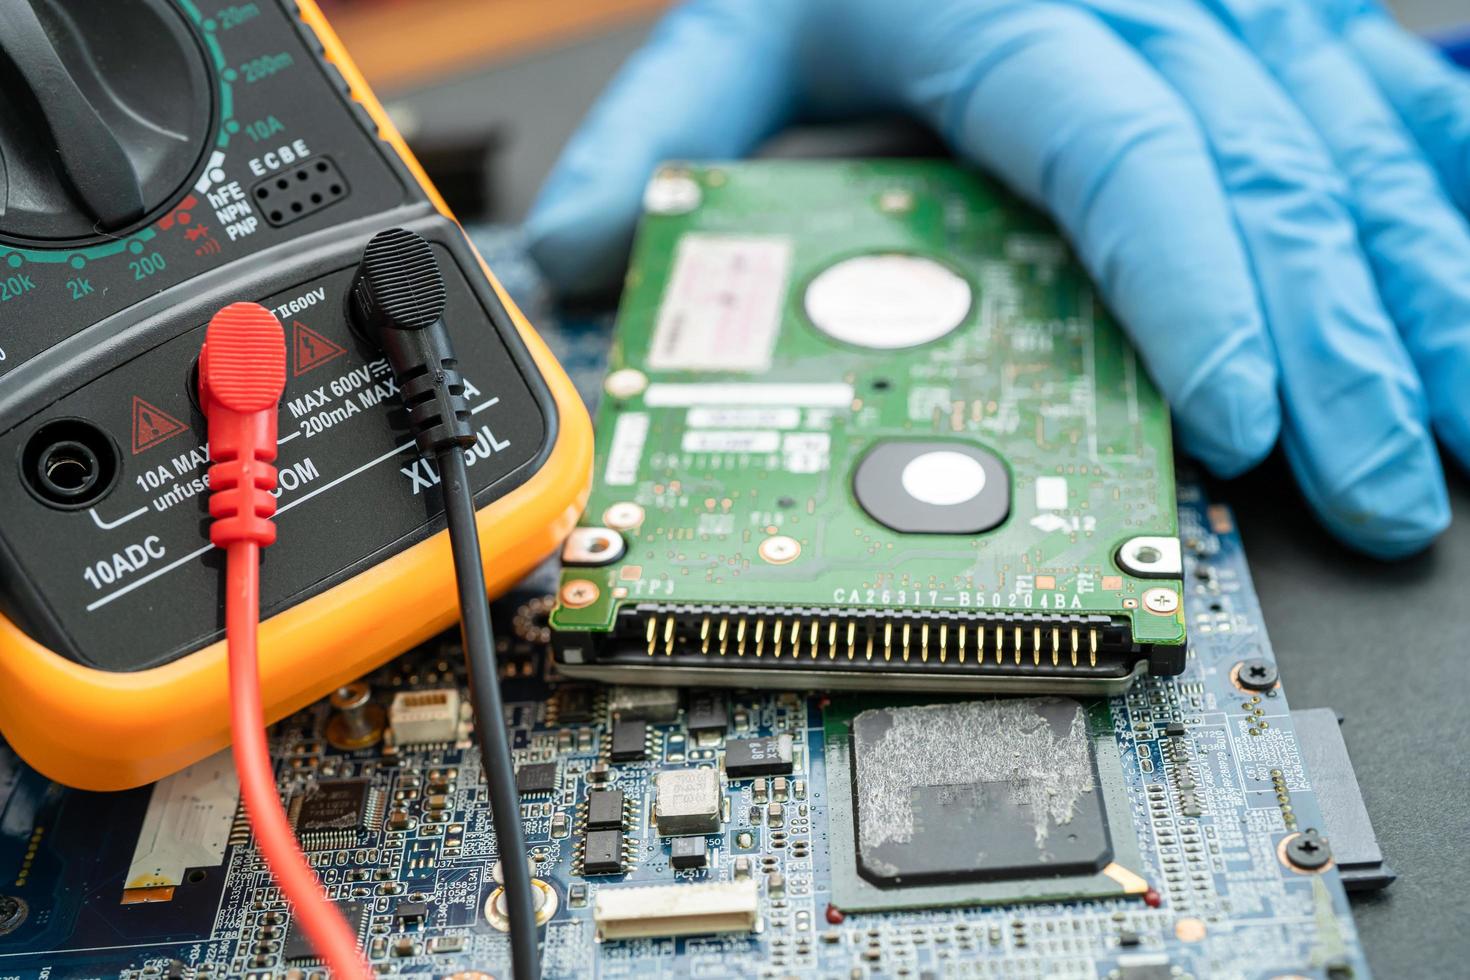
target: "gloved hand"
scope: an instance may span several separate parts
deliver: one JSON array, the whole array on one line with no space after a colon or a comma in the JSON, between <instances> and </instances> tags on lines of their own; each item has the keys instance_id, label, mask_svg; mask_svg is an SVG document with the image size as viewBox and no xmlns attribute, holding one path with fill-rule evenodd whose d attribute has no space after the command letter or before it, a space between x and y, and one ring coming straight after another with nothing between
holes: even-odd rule
<instances>
[{"instance_id":1,"label":"gloved hand","mask_svg":"<svg viewBox=\"0 0 1470 980\"><path fill-rule=\"evenodd\" d=\"M529 222L534 254L557 286L574 291L610 285L621 271L647 177L661 160L743 157L789 122L902 110L930 123L960 157L979 164L1056 218L1128 330L1174 411L1185 449L1222 476L1236 475L1261 461L1279 437L1304 492L1332 532L1371 554L1395 558L1422 549L1449 523L1447 495L1433 435L1470 465L1470 228L1461 209L1470 209L1470 77L1403 31L1369 0L693 0L671 13L603 97L554 170Z\"/></svg>"}]
</instances>

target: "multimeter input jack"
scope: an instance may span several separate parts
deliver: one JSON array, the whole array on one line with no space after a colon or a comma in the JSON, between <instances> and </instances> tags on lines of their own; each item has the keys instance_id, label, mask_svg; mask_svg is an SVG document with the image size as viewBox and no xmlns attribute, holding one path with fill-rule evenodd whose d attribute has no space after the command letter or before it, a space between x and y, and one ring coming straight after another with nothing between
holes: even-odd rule
<instances>
[{"instance_id":1,"label":"multimeter input jack","mask_svg":"<svg viewBox=\"0 0 1470 980\"><path fill-rule=\"evenodd\" d=\"M24 447L21 460L22 478L29 491L46 505L59 509L77 509L91 505L108 493L116 481L120 467L119 453L111 438L92 422L78 418L62 418L45 423L33 434Z\"/></svg>"}]
</instances>

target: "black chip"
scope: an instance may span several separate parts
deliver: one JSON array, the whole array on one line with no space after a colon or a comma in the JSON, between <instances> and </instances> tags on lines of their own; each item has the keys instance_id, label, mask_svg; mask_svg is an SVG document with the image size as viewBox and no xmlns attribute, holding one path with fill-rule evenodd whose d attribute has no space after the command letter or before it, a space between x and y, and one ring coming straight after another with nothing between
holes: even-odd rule
<instances>
[{"instance_id":1,"label":"black chip","mask_svg":"<svg viewBox=\"0 0 1470 980\"><path fill-rule=\"evenodd\" d=\"M726 698L723 693L711 691L695 691L690 693L687 717L687 730L692 734L704 732L716 732L722 734L728 729L728 707Z\"/></svg>"},{"instance_id":2,"label":"black chip","mask_svg":"<svg viewBox=\"0 0 1470 980\"><path fill-rule=\"evenodd\" d=\"M557 783L557 764L553 762L521 765L516 771L515 776L516 787L520 796L555 792Z\"/></svg>"},{"instance_id":3,"label":"black chip","mask_svg":"<svg viewBox=\"0 0 1470 980\"><path fill-rule=\"evenodd\" d=\"M856 806L857 870L862 879L883 887L1095 875L1114 858L1093 740L1088 736L1085 710L1077 701L1063 698L1030 698L865 710L853 718L851 732ZM973 732L997 731L1013 732L1013 737L982 745L973 741Z\"/></svg>"},{"instance_id":4,"label":"black chip","mask_svg":"<svg viewBox=\"0 0 1470 980\"><path fill-rule=\"evenodd\" d=\"M680 870L705 868L708 860L706 837L701 836L673 837L671 845L670 863L673 868Z\"/></svg>"},{"instance_id":5,"label":"black chip","mask_svg":"<svg viewBox=\"0 0 1470 980\"><path fill-rule=\"evenodd\" d=\"M624 793L619 789L591 790L587 797L587 828L592 830L611 829L622 829L624 821Z\"/></svg>"},{"instance_id":6,"label":"black chip","mask_svg":"<svg viewBox=\"0 0 1470 980\"><path fill-rule=\"evenodd\" d=\"M567 686L559 689L556 696L557 716L558 723L583 723L591 721L595 717L596 701L595 689L584 686Z\"/></svg>"},{"instance_id":7,"label":"black chip","mask_svg":"<svg viewBox=\"0 0 1470 980\"><path fill-rule=\"evenodd\" d=\"M584 841L583 874L588 876L618 874L623 872L623 834L621 830L594 830L587 833Z\"/></svg>"},{"instance_id":8,"label":"black chip","mask_svg":"<svg viewBox=\"0 0 1470 980\"><path fill-rule=\"evenodd\" d=\"M1170 962L1165 954L1138 954L1135 958L1125 961L1120 958L1117 976L1122 980L1169 980L1175 975Z\"/></svg>"},{"instance_id":9,"label":"black chip","mask_svg":"<svg viewBox=\"0 0 1470 980\"><path fill-rule=\"evenodd\" d=\"M1186 731L1185 725L1180 721L1171 721L1166 725L1165 732L1165 736L1175 737L1185 735Z\"/></svg>"},{"instance_id":10,"label":"black chip","mask_svg":"<svg viewBox=\"0 0 1470 980\"><path fill-rule=\"evenodd\" d=\"M301 925L299 916L293 916L284 941L282 956L287 962L319 961L320 959ZM363 903L354 901L346 901L335 903L355 936L360 936L367 909Z\"/></svg>"},{"instance_id":11,"label":"black chip","mask_svg":"<svg viewBox=\"0 0 1470 980\"><path fill-rule=\"evenodd\" d=\"M727 743L725 767L729 778L740 778L760 776L788 775L793 772L793 753L791 735L732 740Z\"/></svg>"},{"instance_id":12,"label":"black chip","mask_svg":"<svg viewBox=\"0 0 1470 980\"><path fill-rule=\"evenodd\" d=\"M422 924L428 916L429 907L426 902L421 901L403 900L396 905L394 913L395 920L401 925L415 925Z\"/></svg>"},{"instance_id":13,"label":"black chip","mask_svg":"<svg viewBox=\"0 0 1470 980\"><path fill-rule=\"evenodd\" d=\"M293 799L291 809L291 822L299 837L309 843L320 841L329 845L337 843L344 837L365 831L378 822L373 811L378 810L377 794L373 792L369 781L364 779L321 782L311 792Z\"/></svg>"},{"instance_id":14,"label":"black chip","mask_svg":"<svg viewBox=\"0 0 1470 980\"><path fill-rule=\"evenodd\" d=\"M874 521L900 533L970 535L988 531L1005 522L1010 510L1010 476L999 456L972 443L947 440L943 441L890 441L879 443L861 460L853 474L853 492L860 506Z\"/></svg>"},{"instance_id":15,"label":"black chip","mask_svg":"<svg viewBox=\"0 0 1470 980\"><path fill-rule=\"evenodd\" d=\"M637 761L646 758L647 723L641 720L629 721L619 719L613 723L611 738L610 759L615 762Z\"/></svg>"}]
</instances>

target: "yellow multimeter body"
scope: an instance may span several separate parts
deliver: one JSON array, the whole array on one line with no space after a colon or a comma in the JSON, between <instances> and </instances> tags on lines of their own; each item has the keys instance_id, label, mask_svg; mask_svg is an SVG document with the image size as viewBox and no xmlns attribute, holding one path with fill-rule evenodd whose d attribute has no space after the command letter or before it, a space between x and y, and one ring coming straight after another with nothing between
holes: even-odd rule
<instances>
[{"instance_id":1,"label":"yellow multimeter body","mask_svg":"<svg viewBox=\"0 0 1470 980\"><path fill-rule=\"evenodd\" d=\"M191 369L208 315L230 301L255 300L276 311L286 329L290 370L280 421L279 542L264 554L259 665L265 714L274 721L453 624L458 616L452 563L432 466L415 455L385 362L346 323L344 293L367 239L388 226L410 227L432 242L448 283L450 325L470 389L478 440L468 453L489 590L504 591L550 553L573 526L586 498L593 446L587 413L564 372L470 244L312 0L276 0L209 11L192 0L33 0L4 39L0 144L11 206L0 217L0 457L14 461L0 480L0 732L28 763L57 781L92 790L122 789L149 782L218 750L230 741L220 553L207 544L204 424L191 391ZM39 84L59 67L75 85Z\"/></svg>"}]
</instances>

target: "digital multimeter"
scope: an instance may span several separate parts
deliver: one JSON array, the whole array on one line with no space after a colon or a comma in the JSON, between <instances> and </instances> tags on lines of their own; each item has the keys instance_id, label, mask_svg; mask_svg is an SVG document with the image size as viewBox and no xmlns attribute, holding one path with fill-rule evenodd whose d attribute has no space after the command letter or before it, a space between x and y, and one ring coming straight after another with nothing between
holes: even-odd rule
<instances>
[{"instance_id":1,"label":"digital multimeter","mask_svg":"<svg viewBox=\"0 0 1470 980\"><path fill-rule=\"evenodd\" d=\"M205 435L194 389L195 362L209 315L231 301L256 300L275 312L285 326L289 369L280 417L279 541L263 557L260 673L267 716L278 718L456 621L454 579L434 468L414 451L387 362L348 325L344 296L368 238L387 227L411 228L433 244L448 284L448 310L478 434L468 453L490 588L505 588L550 552L571 527L585 498L592 446L587 415L561 368L477 256L312 1L0 0L0 460L0 730L24 759L54 779L89 789L117 789L148 782L221 748L229 739L220 551L208 544Z\"/></svg>"}]
</instances>

